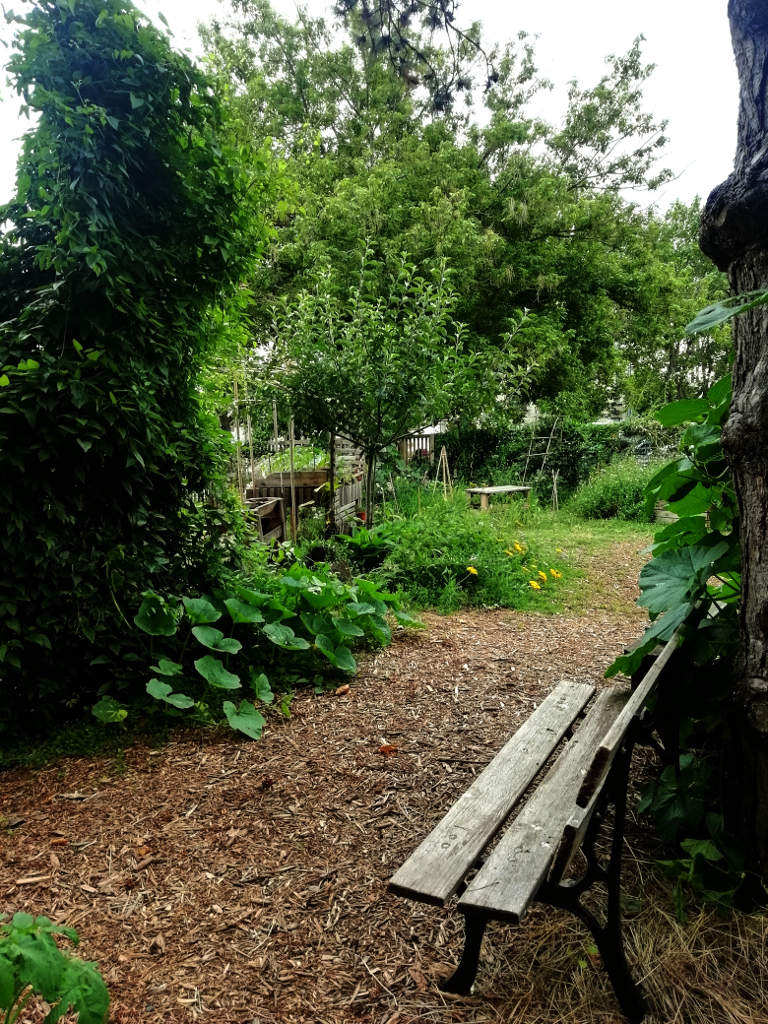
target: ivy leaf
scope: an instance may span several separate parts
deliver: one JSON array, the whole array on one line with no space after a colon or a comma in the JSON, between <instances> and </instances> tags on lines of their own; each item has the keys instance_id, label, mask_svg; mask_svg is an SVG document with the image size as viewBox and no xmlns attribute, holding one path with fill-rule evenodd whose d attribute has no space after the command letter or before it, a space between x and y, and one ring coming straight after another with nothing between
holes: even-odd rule
<instances>
[{"instance_id":1,"label":"ivy leaf","mask_svg":"<svg viewBox=\"0 0 768 1024\"><path fill-rule=\"evenodd\" d=\"M173 692L170 684L153 678L146 684L146 692L153 697L179 709L188 709L194 705L194 700L183 693Z\"/></svg>"},{"instance_id":2,"label":"ivy leaf","mask_svg":"<svg viewBox=\"0 0 768 1024\"><path fill-rule=\"evenodd\" d=\"M188 617L193 624L202 624L214 622L220 618L222 614L206 597L194 598L183 597L183 601Z\"/></svg>"},{"instance_id":3,"label":"ivy leaf","mask_svg":"<svg viewBox=\"0 0 768 1024\"><path fill-rule=\"evenodd\" d=\"M234 729L243 733L253 739L260 739L266 720L249 701L242 701L237 709L231 701L225 701L222 706L225 715L230 726Z\"/></svg>"},{"instance_id":4,"label":"ivy leaf","mask_svg":"<svg viewBox=\"0 0 768 1024\"><path fill-rule=\"evenodd\" d=\"M194 666L198 673L211 685L220 689L235 689L240 688L241 684L239 677L235 674L228 671L220 660L210 655L207 655L195 661Z\"/></svg>"},{"instance_id":5,"label":"ivy leaf","mask_svg":"<svg viewBox=\"0 0 768 1024\"><path fill-rule=\"evenodd\" d=\"M192 629L192 633L201 644L213 650L224 653L237 654L242 648L242 644L237 640L233 638L225 638L223 633L219 630L208 626L197 626Z\"/></svg>"}]
</instances>

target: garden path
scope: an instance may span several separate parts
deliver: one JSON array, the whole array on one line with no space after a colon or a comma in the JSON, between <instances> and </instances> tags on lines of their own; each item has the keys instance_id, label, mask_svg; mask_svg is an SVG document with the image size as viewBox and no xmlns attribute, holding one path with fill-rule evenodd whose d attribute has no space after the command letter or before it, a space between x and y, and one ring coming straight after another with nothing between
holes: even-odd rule
<instances>
[{"instance_id":1,"label":"garden path","mask_svg":"<svg viewBox=\"0 0 768 1024\"><path fill-rule=\"evenodd\" d=\"M495 609L425 617L425 631L398 632L391 647L368 659L346 693L297 696L290 721L275 719L260 743L249 743L229 735L189 734L158 749L136 745L117 758L69 759L37 771L12 771L3 777L0 811L7 829L0 840L0 912L22 910L48 915L80 931L83 955L98 960L112 992L114 1024L209 1021L213 1024L481 1024L618 1023L615 1004L583 929L566 914L534 908L523 928L490 927L475 996L466 999L440 993L435 982L449 971L461 947L459 915L406 902L386 893L386 880L447 806L559 677L599 680L606 665L642 629L643 615L632 603L642 555L627 541L585 567L592 610L552 616ZM685 927L677 924L649 878L650 840L640 823L631 822L628 837L633 856L627 881L628 947L664 1024L765 1024L768 930L761 919L739 919L735 924L700 914Z\"/></svg>"}]
</instances>

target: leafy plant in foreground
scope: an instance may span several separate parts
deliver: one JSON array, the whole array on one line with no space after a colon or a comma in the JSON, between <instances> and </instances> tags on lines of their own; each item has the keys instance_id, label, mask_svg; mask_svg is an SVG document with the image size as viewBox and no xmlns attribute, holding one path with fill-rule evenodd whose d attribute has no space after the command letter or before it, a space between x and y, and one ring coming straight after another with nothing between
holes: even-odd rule
<instances>
[{"instance_id":1,"label":"leafy plant in foreground","mask_svg":"<svg viewBox=\"0 0 768 1024\"><path fill-rule=\"evenodd\" d=\"M48 918L17 912L9 922L6 915L0 915L0 1011L4 1012L3 1024L16 1024L32 999L38 995L52 1006L44 1020L44 1024L54 1024L71 1009L79 1014L79 1024L102 1024L106 1021L109 1003L109 994L95 964L83 961L60 950L53 936L65 936L76 946L79 940L73 929L53 924Z\"/></svg>"},{"instance_id":2,"label":"leafy plant in foreground","mask_svg":"<svg viewBox=\"0 0 768 1024\"><path fill-rule=\"evenodd\" d=\"M711 641L729 634L736 638L735 610L740 591L740 552L738 540L738 510L731 476L722 450L721 430L730 405L730 377L723 378L710 388L705 398L673 402L657 414L664 426L688 423L681 441L682 456L660 469L647 484L648 505L662 499L679 518L655 534L652 558L641 571L639 603L647 608L652 622L639 646L632 652L617 659L606 672L609 677L620 671L631 676L659 643L667 640L682 626L684 639L691 641L694 636L699 658L706 660L712 652ZM718 617L710 619L702 617L702 603L718 605Z\"/></svg>"},{"instance_id":3,"label":"leafy plant in foreground","mask_svg":"<svg viewBox=\"0 0 768 1024\"><path fill-rule=\"evenodd\" d=\"M606 675L637 672L645 657L679 630L687 661L679 661L674 685L670 682L661 693L657 710L672 760L645 794L639 808L652 812L661 838L683 851L675 858L661 863L676 884L675 898L679 913L683 909L683 885L696 891L704 901L725 904L732 902L744 884L744 857L727 829L721 789L721 758L730 740L727 703L738 636L738 604L740 596L740 559L738 509L732 479L721 445L721 431L732 399L729 376L712 385L705 398L675 401L657 414L664 426L688 423L681 441L682 455L658 471L648 485L648 501L665 500L679 518L655 534L652 560L641 570L639 603L647 608L652 621L638 648L611 664Z\"/></svg>"},{"instance_id":4,"label":"leafy plant in foreground","mask_svg":"<svg viewBox=\"0 0 768 1024\"><path fill-rule=\"evenodd\" d=\"M190 714L202 721L227 721L231 727L255 739L260 737L266 719L257 706L271 705L275 698L269 679L277 679L282 687L293 681L305 684L329 674L356 672L357 664L351 650L358 643L387 644L392 636L387 618L390 613L402 624L415 625L417 620L399 607L399 600L363 578L344 584L323 563L311 569L297 562L284 574L263 580L263 591L236 584L231 593L193 598L167 597L147 591L134 621L138 627L154 639L154 663L146 691L172 715ZM129 712L113 695L104 696L93 709L95 715L105 721L122 721Z\"/></svg>"}]
</instances>

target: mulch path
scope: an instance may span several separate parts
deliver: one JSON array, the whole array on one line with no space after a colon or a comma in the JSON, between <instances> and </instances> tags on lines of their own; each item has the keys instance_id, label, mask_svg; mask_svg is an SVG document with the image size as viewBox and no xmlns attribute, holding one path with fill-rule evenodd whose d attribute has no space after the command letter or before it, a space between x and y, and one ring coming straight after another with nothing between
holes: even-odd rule
<instances>
[{"instance_id":1,"label":"mulch path","mask_svg":"<svg viewBox=\"0 0 768 1024\"><path fill-rule=\"evenodd\" d=\"M461 949L461 915L404 901L386 893L387 880L444 811L559 678L600 681L606 664L642 631L643 613L632 605L641 557L631 544L617 545L609 564L589 569L592 586L626 594L625 614L600 611L575 617L488 610L425 616L426 630L397 633L391 647L368 658L346 694L297 694L289 721L275 716L260 743L221 733L188 734L158 749L137 745L118 758L68 759L40 770L9 771L1 778L0 911L42 913L79 930L82 956L97 959L110 989L114 1024L205 1021L221 1024L410 1024L414 1022L610 1022L622 1020L585 931L567 915L535 907L521 928L490 926L474 996L465 998L442 994L436 983L451 970ZM641 904L647 869L637 852L629 885ZM672 962L683 992L690 984L677 950ZM714 1017L710 1020L764 1021L763 1016ZM635 824L629 844L642 843L642 829ZM629 955L639 944L631 921Z\"/></svg>"}]
</instances>

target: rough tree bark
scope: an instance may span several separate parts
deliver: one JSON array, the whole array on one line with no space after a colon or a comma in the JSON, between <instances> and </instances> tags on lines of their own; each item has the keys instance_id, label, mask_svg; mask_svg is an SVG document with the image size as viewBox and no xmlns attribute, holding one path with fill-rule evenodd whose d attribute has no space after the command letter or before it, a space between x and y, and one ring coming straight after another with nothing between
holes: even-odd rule
<instances>
[{"instance_id":1,"label":"rough tree bark","mask_svg":"<svg viewBox=\"0 0 768 1024\"><path fill-rule=\"evenodd\" d=\"M741 649L732 704L735 739L727 754L728 811L732 814L731 825L745 843L749 866L768 878L768 307L762 306L734 320L735 356L732 405L722 438L735 480L741 515L742 570ZM729 0L728 12L740 86L737 149L733 173L711 193L702 216L701 248L727 274L735 294L768 287L768 3L764 0Z\"/></svg>"}]
</instances>

